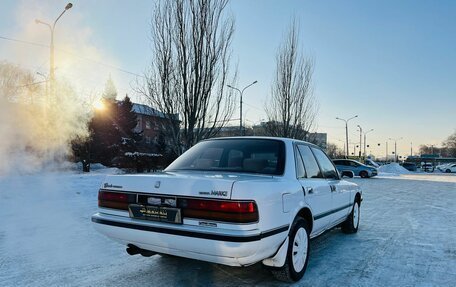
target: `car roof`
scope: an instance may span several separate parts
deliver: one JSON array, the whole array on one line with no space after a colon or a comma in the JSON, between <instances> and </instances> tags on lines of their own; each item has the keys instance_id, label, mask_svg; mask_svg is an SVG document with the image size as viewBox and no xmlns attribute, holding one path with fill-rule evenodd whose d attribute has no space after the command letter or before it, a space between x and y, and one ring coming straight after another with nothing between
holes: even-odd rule
<instances>
[{"instance_id":1,"label":"car roof","mask_svg":"<svg viewBox=\"0 0 456 287\"><path fill-rule=\"evenodd\" d=\"M321 149L320 147L312 143L301 140L289 138L280 137L260 136L235 136L231 137L220 137L210 138L203 141L215 140L234 139L256 139L273 140L277 140L282 141L286 143L300 143L312 146Z\"/></svg>"}]
</instances>

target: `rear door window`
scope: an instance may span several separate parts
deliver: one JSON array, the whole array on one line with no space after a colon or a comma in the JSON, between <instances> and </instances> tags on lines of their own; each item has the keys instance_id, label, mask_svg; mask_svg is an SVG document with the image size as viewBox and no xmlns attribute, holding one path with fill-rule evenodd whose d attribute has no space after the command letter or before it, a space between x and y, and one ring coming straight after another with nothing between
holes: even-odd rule
<instances>
[{"instance_id":1,"label":"rear door window","mask_svg":"<svg viewBox=\"0 0 456 287\"><path fill-rule=\"evenodd\" d=\"M317 148L311 148L315 156L322 171L324 177L328 179L337 179L338 177L337 172L334 166L331 161L323 151Z\"/></svg>"},{"instance_id":2,"label":"rear door window","mask_svg":"<svg viewBox=\"0 0 456 287\"><path fill-rule=\"evenodd\" d=\"M296 175L298 179L307 177L306 176L306 173L301 155L300 154L297 146L296 145L295 152L296 170Z\"/></svg>"},{"instance_id":3,"label":"rear door window","mask_svg":"<svg viewBox=\"0 0 456 287\"><path fill-rule=\"evenodd\" d=\"M308 146L302 145L298 145L298 148L303 161L307 177L308 178L323 178L323 175L313 154Z\"/></svg>"}]
</instances>

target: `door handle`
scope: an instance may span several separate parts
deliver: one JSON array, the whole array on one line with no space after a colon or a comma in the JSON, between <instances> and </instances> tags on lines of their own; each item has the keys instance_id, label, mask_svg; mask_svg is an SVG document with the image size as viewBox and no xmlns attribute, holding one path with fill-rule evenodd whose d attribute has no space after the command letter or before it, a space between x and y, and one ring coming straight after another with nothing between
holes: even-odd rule
<instances>
[{"instance_id":1,"label":"door handle","mask_svg":"<svg viewBox=\"0 0 456 287\"><path fill-rule=\"evenodd\" d=\"M335 192L336 190L336 186L334 185L330 185L331 192Z\"/></svg>"},{"instance_id":2,"label":"door handle","mask_svg":"<svg viewBox=\"0 0 456 287\"><path fill-rule=\"evenodd\" d=\"M310 194L314 193L313 192L313 188L311 187L302 187L303 190L305 195Z\"/></svg>"}]
</instances>

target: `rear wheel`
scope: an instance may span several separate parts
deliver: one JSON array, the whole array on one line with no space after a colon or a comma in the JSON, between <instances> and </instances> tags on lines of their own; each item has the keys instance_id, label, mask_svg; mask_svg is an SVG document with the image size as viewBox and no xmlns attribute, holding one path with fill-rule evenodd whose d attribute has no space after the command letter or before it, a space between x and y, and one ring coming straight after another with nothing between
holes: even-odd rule
<instances>
[{"instance_id":1,"label":"rear wheel","mask_svg":"<svg viewBox=\"0 0 456 287\"><path fill-rule=\"evenodd\" d=\"M367 171L361 171L359 175L360 175L361 178L368 178L369 177Z\"/></svg>"},{"instance_id":2,"label":"rear wheel","mask_svg":"<svg viewBox=\"0 0 456 287\"><path fill-rule=\"evenodd\" d=\"M295 221L291 229L289 236L289 242L286 260L283 267L271 269L272 273L276 279L287 282L292 282L299 281L304 275L308 262L310 233L307 222L302 218L298 217Z\"/></svg>"},{"instance_id":3,"label":"rear wheel","mask_svg":"<svg viewBox=\"0 0 456 287\"><path fill-rule=\"evenodd\" d=\"M451 173L451 171L452 170L448 169L447 168L446 173Z\"/></svg>"},{"instance_id":4,"label":"rear wheel","mask_svg":"<svg viewBox=\"0 0 456 287\"><path fill-rule=\"evenodd\" d=\"M352 210L345 222L343 222L341 227L343 232L348 234L352 233L356 233L358 230L360 215L360 208L359 201L355 200Z\"/></svg>"}]
</instances>

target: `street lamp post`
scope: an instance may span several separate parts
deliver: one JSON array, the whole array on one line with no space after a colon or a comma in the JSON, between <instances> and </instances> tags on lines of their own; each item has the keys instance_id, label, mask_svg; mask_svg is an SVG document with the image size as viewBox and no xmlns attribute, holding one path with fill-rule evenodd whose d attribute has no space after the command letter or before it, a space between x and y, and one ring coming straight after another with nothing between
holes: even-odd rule
<instances>
[{"instance_id":1,"label":"street lamp post","mask_svg":"<svg viewBox=\"0 0 456 287\"><path fill-rule=\"evenodd\" d=\"M45 93L44 106L46 106L48 101L48 84L49 80L47 76L42 73L38 72L36 74L42 77L43 77L45 85Z\"/></svg>"},{"instance_id":2,"label":"street lamp post","mask_svg":"<svg viewBox=\"0 0 456 287\"><path fill-rule=\"evenodd\" d=\"M366 159L366 135L374 130L375 129L372 129L364 133L364 156Z\"/></svg>"},{"instance_id":3,"label":"street lamp post","mask_svg":"<svg viewBox=\"0 0 456 287\"><path fill-rule=\"evenodd\" d=\"M227 85L227 87L235 90L239 92L240 94L240 134L242 137L243 133L243 129L242 114L243 96L243 92L248 88L253 85L257 83L257 81L255 81L250 84L246 86L241 90L237 88L230 85Z\"/></svg>"},{"instance_id":4,"label":"street lamp post","mask_svg":"<svg viewBox=\"0 0 456 287\"><path fill-rule=\"evenodd\" d=\"M72 3L68 3L63 11L56 19L53 23L52 25L46 22L36 19L35 22L37 24L41 24L46 25L49 29L51 33L50 48L50 71L49 75L50 85L50 93L53 97L54 96L55 88L55 74L54 53L54 35L55 27L57 22L67 10L69 10L73 5Z\"/></svg>"},{"instance_id":5,"label":"street lamp post","mask_svg":"<svg viewBox=\"0 0 456 287\"><path fill-rule=\"evenodd\" d=\"M388 141L386 141L386 155L385 162L388 162Z\"/></svg>"},{"instance_id":6,"label":"street lamp post","mask_svg":"<svg viewBox=\"0 0 456 287\"><path fill-rule=\"evenodd\" d=\"M362 131L362 127L359 125L356 126L359 128L360 133L360 137L359 150L359 159L361 162L361 158L362 142L362 136L363 132Z\"/></svg>"},{"instance_id":7,"label":"street lamp post","mask_svg":"<svg viewBox=\"0 0 456 287\"><path fill-rule=\"evenodd\" d=\"M393 140L395 144L395 152L394 152L395 154L394 161L397 162L397 141L403 139L402 137L398 138L394 138L396 139L390 138L389 139L389 140Z\"/></svg>"},{"instance_id":8,"label":"street lamp post","mask_svg":"<svg viewBox=\"0 0 456 287\"><path fill-rule=\"evenodd\" d=\"M346 149L346 155L347 159L349 155L348 146L349 142L348 137L348 121L352 120L353 119L358 117L358 115L355 115L355 116L348 119L344 119L337 117L335 118L338 120L344 121L345 122L346 136L346 144L347 148Z\"/></svg>"}]
</instances>

